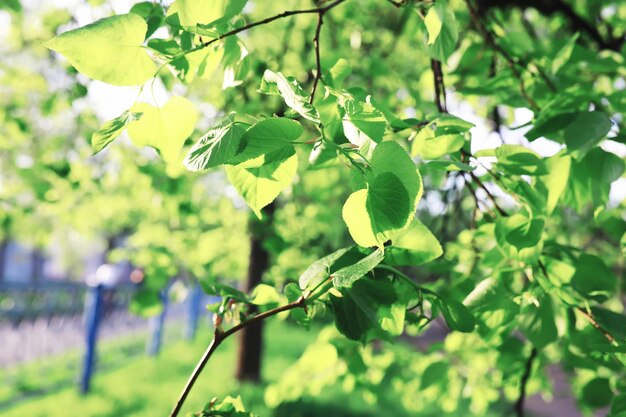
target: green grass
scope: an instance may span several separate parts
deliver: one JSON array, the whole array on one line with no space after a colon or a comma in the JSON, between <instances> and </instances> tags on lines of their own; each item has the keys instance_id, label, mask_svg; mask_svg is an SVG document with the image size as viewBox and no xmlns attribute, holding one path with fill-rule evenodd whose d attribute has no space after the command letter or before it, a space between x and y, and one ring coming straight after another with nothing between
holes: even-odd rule
<instances>
[{"instance_id":1,"label":"green grass","mask_svg":"<svg viewBox=\"0 0 626 417\"><path fill-rule=\"evenodd\" d=\"M110 365L96 373L91 392L86 396L79 395L75 384L68 383L67 375L76 375L78 370L77 361L81 356L77 351L60 358L23 366L10 371L13 381L9 380L1 373L0 399L5 402L12 395L22 395L29 392L36 393L59 384L65 387L40 396L25 398L9 408L0 409L0 415L20 417L112 416L163 416L167 415L195 364L208 342L208 334L192 343L181 341L165 347L158 358L149 358L135 353L126 366L112 370L112 365L124 350L120 346L127 346L129 350L138 343L143 343L144 338L131 339L125 342L109 342L101 347L102 363ZM214 396L241 394L246 406L263 417L272 413L263 404L263 388L246 385L241 386L232 378L235 359L235 339L225 342L217 351L201 375L188 398L182 413L199 410ZM269 381L279 378L283 370L298 358L307 344L315 338L315 332L273 321L267 325L264 370L264 377Z\"/></svg>"}]
</instances>

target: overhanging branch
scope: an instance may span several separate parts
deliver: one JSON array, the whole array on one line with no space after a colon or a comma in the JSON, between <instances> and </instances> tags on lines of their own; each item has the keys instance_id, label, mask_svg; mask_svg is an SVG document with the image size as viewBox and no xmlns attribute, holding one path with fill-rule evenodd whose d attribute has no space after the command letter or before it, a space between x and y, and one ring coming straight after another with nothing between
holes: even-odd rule
<instances>
[{"instance_id":1,"label":"overhanging branch","mask_svg":"<svg viewBox=\"0 0 626 417\"><path fill-rule=\"evenodd\" d=\"M256 315L248 320L244 321L222 333L218 328L215 329L213 338L186 383L176 403L169 416L177 417L187 397L200 374L211 357L220 344L226 339L244 328L252 324L283 312L298 308L304 308L306 299L303 295L299 299L293 302L267 311Z\"/></svg>"}]
</instances>

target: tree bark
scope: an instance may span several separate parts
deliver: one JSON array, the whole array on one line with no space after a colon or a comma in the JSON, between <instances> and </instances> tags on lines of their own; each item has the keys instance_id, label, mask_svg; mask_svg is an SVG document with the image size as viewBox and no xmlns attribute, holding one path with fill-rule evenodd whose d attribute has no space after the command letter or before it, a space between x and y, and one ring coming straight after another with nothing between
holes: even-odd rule
<instances>
[{"instance_id":1,"label":"tree bark","mask_svg":"<svg viewBox=\"0 0 626 417\"><path fill-rule=\"evenodd\" d=\"M4 281L5 279L6 268L8 257L8 248L9 242L8 237L4 239L0 240L0 282Z\"/></svg>"},{"instance_id":2,"label":"tree bark","mask_svg":"<svg viewBox=\"0 0 626 417\"><path fill-rule=\"evenodd\" d=\"M43 274L45 259L43 252L38 248L33 248L31 254L31 281L39 281L43 278Z\"/></svg>"},{"instance_id":3,"label":"tree bark","mask_svg":"<svg viewBox=\"0 0 626 417\"><path fill-rule=\"evenodd\" d=\"M250 237L250 254L246 285L244 289L246 293L262 282L263 275L270 265L270 254L264 246L264 242L272 232L272 225L275 208L274 201L263 210L263 219L259 220L251 217L249 225ZM257 383L261 380L262 355L263 351L263 320L251 324L240 331L238 335L238 353L236 371L237 380ZM252 315L257 313L257 309L253 306L248 313Z\"/></svg>"}]
</instances>

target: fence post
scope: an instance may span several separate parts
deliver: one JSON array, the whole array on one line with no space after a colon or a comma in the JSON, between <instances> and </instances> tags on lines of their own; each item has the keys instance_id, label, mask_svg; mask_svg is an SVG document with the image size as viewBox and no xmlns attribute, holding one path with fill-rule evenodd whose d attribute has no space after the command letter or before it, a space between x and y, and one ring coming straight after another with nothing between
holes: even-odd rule
<instances>
[{"instance_id":1,"label":"fence post","mask_svg":"<svg viewBox=\"0 0 626 417\"><path fill-rule=\"evenodd\" d=\"M149 323L149 337L145 352L150 356L157 356L160 351L161 345L162 344L163 330L165 320L168 306L168 295L169 285L162 289L159 293L163 308L159 316L151 317Z\"/></svg>"},{"instance_id":2,"label":"fence post","mask_svg":"<svg viewBox=\"0 0 626 417\"><path fill-rule=\"evenodd\" d=\"M199 284L195 283L192 288L188 296L188 319L186 331L186 338L189 340L194 340L196 334L200 313L202 297L203 293Z\"/></svg>"},{"instance_id":3,"label":"fence post","mask_svg":"<svg viewBox=\"0 0 626 417\"><path fill-rule=\"evenodd\" d=\"M102 311L102 300L103 284L92 287L89 287L86 295L85 304L85 311L86 347L80 381L80 392L84 394L88 393L90 388L90 383L93 373L95 364L96 346L98 330Z\"/></svg>"}]
</instances>

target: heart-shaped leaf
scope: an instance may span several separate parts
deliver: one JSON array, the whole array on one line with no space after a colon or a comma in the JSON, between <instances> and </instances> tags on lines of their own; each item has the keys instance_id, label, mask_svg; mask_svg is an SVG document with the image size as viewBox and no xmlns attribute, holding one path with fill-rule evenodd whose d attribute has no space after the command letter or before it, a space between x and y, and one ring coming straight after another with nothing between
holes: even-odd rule
<instances>
[{"instance_id":1,"label":"heart-shaped leaf","mask_svg":"<svg viewBox=\"0 0 626 417\"><path fill-rule=\"evenodd\" d=\"M131 14L118 15L102 19L80 28L66 32L45 43L47 47L65 56L72 65L80 72L91 78L115 85L125 86L140 85L155 75L156 66L142 45L148 28L146 22L138 14Z\"/></svg>"},{"instance_id":2,"label":"heart-shaped leaf","mask_svg":"<svg viewBox=\"0 0 626 417\"><path fill-rule=\"evenodd\" d=\"M143 113L141 118L128 124L128 133L133 143L137 146L150 146L156 149L166 162L172 162L176 160L185 141L193 132L198 116L196 108L189 100L182 97L172 97L163 107L157 108L145 103L137 103L130 110L136 113Z\"/></svg>"}]
</instances>

